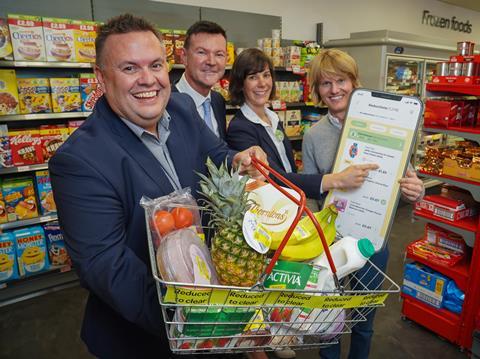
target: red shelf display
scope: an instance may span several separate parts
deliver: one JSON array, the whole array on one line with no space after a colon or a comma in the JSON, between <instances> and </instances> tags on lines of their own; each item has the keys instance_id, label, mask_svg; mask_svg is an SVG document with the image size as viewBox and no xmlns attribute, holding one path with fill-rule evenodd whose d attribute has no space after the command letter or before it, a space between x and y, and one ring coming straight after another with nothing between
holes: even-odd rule
<instances>
[{"instance_id":1,"label":"red shelf display","mask_svg":"<svg viewBox=\"0 0 480 359\"><path fill-rule=\"evenodd\" d=\"M478 216L464 218L460 220L455 221L451 221L431 214L421 210L414 210L414 215L420 217L436 222L444 223L454 227L473 232L476 232L478 228Z\"/></svg>"},{"instance_id":2,"label":"red shelf display","mask_svg":"<svg viewBox=\"0 0 480 359\"><path fill-rule=\"evenodd\" d=\"M480 85L453 84L441 83L426 83L426 91L437 92L444 92L455 93L474 96L480 96Z\"/></svg>"}]
</instances>

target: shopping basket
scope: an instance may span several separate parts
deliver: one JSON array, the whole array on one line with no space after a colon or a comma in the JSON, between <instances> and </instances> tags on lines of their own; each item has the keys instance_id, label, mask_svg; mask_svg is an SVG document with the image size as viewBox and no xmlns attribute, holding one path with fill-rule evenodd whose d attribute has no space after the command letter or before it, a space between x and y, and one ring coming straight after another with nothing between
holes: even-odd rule
<instances>
[{"instance_id":1,"label":"shopping basket","mask_svg":"<svg viewBox=\"0 0 480 359\"><path fill-rule=\"evenodd\" d=\"M151 222L146 218L149 252L152 272L155 279L159 301L171 350L177 354L205 354L279 350L286 347L294 349L303 349L323 347L338 343L340 335L351 333L352 327L358 323L366 320L366 316L375 308L383 306L389 293L399 293L399 286L369 260L365 267L340 281L337 279L335 266L322 230L314 215L305 205L306 199L305 194L299 188L268 166L253 157L251 162L273 186L298 206L296 217L258 282L250 288L229 286L169 282L162 279L157 268L155 246L149 227ZM318 232L334 278L335 288L328 291L321 291L314 289L280 289L267 288L264 284L304 212L311 219ZM271 180L268 174L272 175L299 194L299 199Z\"/></svg>"}]
</instances>

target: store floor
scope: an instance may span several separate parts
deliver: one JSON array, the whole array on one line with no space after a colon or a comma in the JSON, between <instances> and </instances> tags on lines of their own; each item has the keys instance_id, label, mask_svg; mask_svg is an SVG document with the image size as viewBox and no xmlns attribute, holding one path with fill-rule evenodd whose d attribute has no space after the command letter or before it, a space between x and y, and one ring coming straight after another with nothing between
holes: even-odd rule
<instances>
[{"instance_id":1,"label":"store floor","mask_svg":"<svg viewBox=\"0 0 480 359\"><path fill-rule=\"evenodd\" d=\"M84 289L77 287L56 292L4 307L0 307L0 358L7 359L34 358L38 359L63 358L76 359L91 358L80 339L79 334L82 315L87 293ZM374 359L445 358L465 358L466 354L460 352L458 348L412 322L401 320L401 303L398 295L390 295L385 308L379 309L376 317L374 338L370 358ZM390 259L387 273L397 283L401 283L403 273L404 249L407 243L420 237L423 232L424 223L419 222L411 223L411 206L402 204L398 210L390 238ZM318 358L317 349L308 351L299 351L297 357L303 359ZM342 344L347 345L349 337L345 337ZM344 350L345 357L348 351Z\"/></svg>"}]
</instances>

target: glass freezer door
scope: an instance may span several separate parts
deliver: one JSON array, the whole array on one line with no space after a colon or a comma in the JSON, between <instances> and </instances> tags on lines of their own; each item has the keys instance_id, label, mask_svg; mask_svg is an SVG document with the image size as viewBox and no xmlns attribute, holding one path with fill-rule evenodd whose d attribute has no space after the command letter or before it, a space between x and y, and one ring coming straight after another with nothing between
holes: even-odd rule
<instances>
[{"instance_id":1,"label":"glass freezer door","mask_svg":"<svg viewBox=\"0 0 480 359\"><path fill-rule=\"evenodd\" d=\"M386 68L387 72L386 76L385 91L399 94L416 96L420 96L422 89L423 71L424 61L420 59L404 57L391 56L387 56L386 61L387 61Z\"/></svg>"}]
</instances>

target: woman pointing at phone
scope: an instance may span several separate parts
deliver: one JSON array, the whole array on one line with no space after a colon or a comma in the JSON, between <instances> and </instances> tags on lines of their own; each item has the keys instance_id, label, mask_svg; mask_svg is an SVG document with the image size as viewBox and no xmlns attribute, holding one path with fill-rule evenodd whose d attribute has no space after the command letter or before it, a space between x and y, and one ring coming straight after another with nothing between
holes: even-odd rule
<instances>
[{"instance_id":1,"label":"woman pointing at phone","mask_svg":"<svg viewBox=\"0 0 480 359\"><path fill-rule=\"evenodd\" d=\"M311 64L309 75L309 80L312 97L315 104L322 104L328 107L328 113L317 122L304 136L302 147L303 173L311 174L318 173L331 173L347 111L350 95L354 89L360 87L357 64L351 56L339 49L326 49L315 57ZM366 317L367 321L356 324L352 329L349 359L357 358L362 359L368 358L373 330L375 310L372 310ZM423 197L424 189L423 183L417 176L413 169L410 165L405 177L400 180L400 189L403 198L411 202L417 201ZM375 289L381 285L381 278L370 278L369 273L370 266L368 264L356 274L369 289ZM369 259L384 272L386 268L389 252L387 246ZM340 343L320 350L320 358L340 358Z\"/></svg>"}]
</instances>

